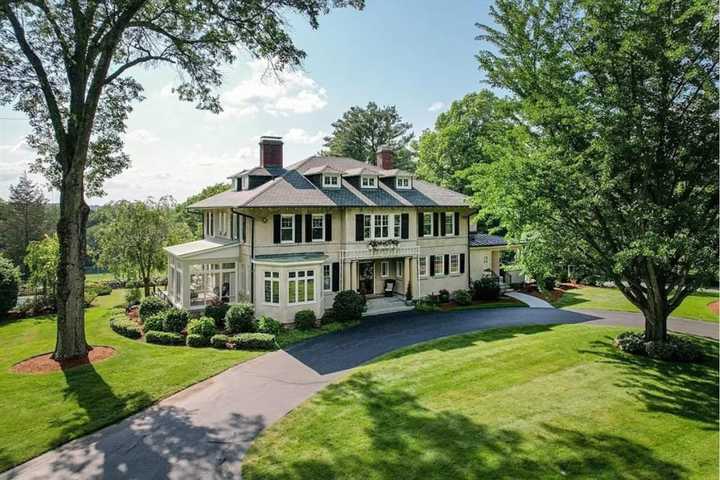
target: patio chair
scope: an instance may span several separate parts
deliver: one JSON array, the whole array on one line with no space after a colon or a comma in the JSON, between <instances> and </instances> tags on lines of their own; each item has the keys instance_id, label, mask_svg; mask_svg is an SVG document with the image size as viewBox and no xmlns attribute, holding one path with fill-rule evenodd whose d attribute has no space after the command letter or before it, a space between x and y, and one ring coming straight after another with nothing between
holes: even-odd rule
<instances>
[{"instance_id":1,"label":"patio chair","mask_svg":"<svg viewBox=\"0 0 720 480\"><path fill-rule=\"evenodd\" d=\"M395 281L395 280L390 279L386 279L384 285L384 296L388 297L392 297L394 295Z\"/></svg>"}]
</instances>

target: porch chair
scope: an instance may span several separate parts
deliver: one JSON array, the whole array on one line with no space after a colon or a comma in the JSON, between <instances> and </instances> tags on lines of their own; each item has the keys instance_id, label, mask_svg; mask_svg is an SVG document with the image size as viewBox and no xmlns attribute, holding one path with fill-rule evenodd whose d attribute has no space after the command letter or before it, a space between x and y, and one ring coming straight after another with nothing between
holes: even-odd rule
<instances>
[{"instance_id":1,"label":"porch chair","mask_svg":"<svg viewBox=\"0 0 720 480\"><path fill-rule=\"evenodd\" d=\"M395 281L396 280L390 279L386 279L384 285L384 296L387 297L391 297L394 295Z\"/></svg>"}]
</instances>

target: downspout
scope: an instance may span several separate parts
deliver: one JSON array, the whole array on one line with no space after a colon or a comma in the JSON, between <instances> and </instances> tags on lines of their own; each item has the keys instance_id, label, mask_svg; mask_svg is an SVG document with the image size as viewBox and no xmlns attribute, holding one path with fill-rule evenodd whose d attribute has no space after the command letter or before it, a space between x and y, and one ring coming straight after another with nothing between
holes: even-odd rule
<instances>
[{"instance_id":1,"label":"downspout","mask_svg":"<svg viewBox=\"0 0 720 480\"><path fill-rule=\"evenodd\" d=\"M251 258L250 267L250 301L254 306L255 302L254 295L255 265L254 263L255 253L255 218L251 216L241 212L237 211L233 208L231 208L231 212L241 216L249 219L252 221L251 232L251 249L250 260Z\"/></svg>"}]
</instances>

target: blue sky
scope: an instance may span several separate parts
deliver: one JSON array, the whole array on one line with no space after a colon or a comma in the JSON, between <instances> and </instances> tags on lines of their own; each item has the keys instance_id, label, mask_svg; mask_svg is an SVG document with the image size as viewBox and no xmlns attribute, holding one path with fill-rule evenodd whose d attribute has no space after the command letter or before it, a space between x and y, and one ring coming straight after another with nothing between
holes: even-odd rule
<instances>
[{"instance_id":1,"label":"blue sky","mask_svg":"<svg viewBox=\"0 0 720 480\"><path fill-rule=\"evenodd\" d=\"M282 74L280 83L265 74L264 64L244 59L226 68L225 82L221 90L225 112L219 116L194 110L192 105L180 102L170 94L170 88L177 82L175 73L169 69L138 71L134 75L144 84L146 100L136 106L129 120L125 147L132 160L131 168L106 183L107 196L89 201L93 204L122 199L142 199L148 196L172 195L180 201L207 185L223 180L226 176L258 163L257 137L266 133L285 137L285 164L301 160L322 148L322 137L331 131L330 124L352 105L365 105L368 101L395 105L405 120L412 123L416 134L432 126L436 117L451 102L483 87L474 56L483 44L474 39L478 32L475 22L488 23L489 2L460 0L449 1L367 0L366 10L337 9L320 19L320 28L314 31L299 17L289 16L290 29L296 44L308 53L302 70ZM33 156L22 140L29 130L20 113L0 108L0 197L7 197L9 185L15 182ZM57 201L57 192L49 194L51 201Z\"/></svg>"}]
</instances>

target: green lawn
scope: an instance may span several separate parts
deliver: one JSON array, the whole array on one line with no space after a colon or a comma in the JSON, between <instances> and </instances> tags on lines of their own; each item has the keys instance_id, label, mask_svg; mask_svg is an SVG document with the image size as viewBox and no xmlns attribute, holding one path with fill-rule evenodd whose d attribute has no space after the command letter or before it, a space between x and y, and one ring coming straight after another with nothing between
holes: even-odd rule
<instances>
[{"instance_id":1,"label":"green lawn","mask_svg":"<svg viewBox=\"0 0 720 480\"><path fill-rule=\"evenodd\" d=\"M111 281L115 279L114 274L107 272L109 273L105 273L85 274L85 282L90 283L106 281Z\"/></svg>"},{"instance_id":2,"label":"green lawn","mask_svg":"<svg viewBox=\"0 0 720 480\"><path fill-rule=\"evenodd\" d=\"M673 364L619 354L611 345L611 338L623 329L578 325L505 329L452 337L396 352L360 369L343 380L323 390L264 433L252 447L242 469L245 479L387 479L574 478L641 479L718 478L718 397L717 342L701 341L711 357L704 365Z\"/></svg>"},{"instance_id":3,"label":"green lawn","mask_svg":"<svg viewBox=\"0 0 720 480\"><path fill-rule=\"evenodd\" d=\"M86 311L86 329L89 342L94 345L110 345L119 352L113 357L93 366L84 366L64 372L40 375L16 374L9 371L12 365L29 357L53 350L56 329L53 317L41 317L19 321L0 323L0 397L3 409L0 418L0 471L5 470L62 443L112 423L171 394L261 353L253 352L159 346L124 338L110 330L108 320L112 307L120 303L125 291L115 290L111 296L97 297L95 305Z\"/></svg>"},{"instance_id":4,"label":"green lawn","mask_svg":"<svg viewBox=\"0 0 720 480\"><path fill-rule=\"evenodd\" d=\"M638 312L637 308L633 305L615 288L585 287L573 289L567 291L553 304L559 308L595 309L617 311ZM718 317L708 308L708 304L718 300L718 293L702 293L698 292L686 298L676 310L670 314L672 316L718 323Z\"/></svg>"}]
</instances>

